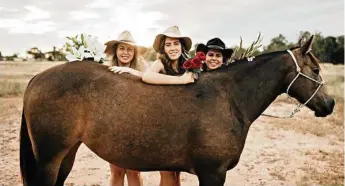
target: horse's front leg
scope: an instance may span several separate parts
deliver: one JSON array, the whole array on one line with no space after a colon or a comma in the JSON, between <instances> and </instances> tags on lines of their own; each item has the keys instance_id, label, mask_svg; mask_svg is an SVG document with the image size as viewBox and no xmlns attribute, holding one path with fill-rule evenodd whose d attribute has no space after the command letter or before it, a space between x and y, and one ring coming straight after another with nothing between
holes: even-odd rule
<instances>
[{"instance_id":1,"label":"horse's front leg","mask_svg":"<svg viewBox=\"0 0 345 186\"><path fill-rule=\"evenodd\" d=\"M199 181L199 186L224 186L225 181L226 177L226 170L220 170L222 171L215 169L210 169L205 167L201 170L200 170L196 173Z\"/></svg>"}]
</instances>

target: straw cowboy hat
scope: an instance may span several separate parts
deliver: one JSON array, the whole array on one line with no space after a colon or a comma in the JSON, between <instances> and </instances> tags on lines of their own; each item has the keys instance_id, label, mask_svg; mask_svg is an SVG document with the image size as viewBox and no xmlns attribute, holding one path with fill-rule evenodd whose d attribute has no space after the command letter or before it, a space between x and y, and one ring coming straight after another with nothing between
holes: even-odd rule
<instances>
[{"instance_id":1,"label":"straw cowboy hat","mask_svg":"<svg viewBox=\"0 0 345 186\"><path fill-rule=\"evenodd\" d=\"M137 45L130 32L128 31L123 31L116 40L112 40L105 43L106 47L104 53L109 55L113 55L113 46L117 43L124 43L137 47L141 56L143 54L147 51L147 48L142 46Z\"/></svg>"},{"instance_id":2,"label":"straw cowboy hat","mask_svg":"<svg viewBox=\"0 0 345 186\"><path fill-rule=\"evenodd\" d=\"M207 50L213 49L220 50L223 55L224 61L228 60L231 56L233 52L233 50L229 48L226 48L225 44L224 43L221 39L217 38L212 38L214 39L209 40L206 45L203 44L199 44L196 49L196 52L200 52L200 51L205 53L205 54L209 51Z\"/></svg>"},{"instance_id":3,"label":"straw cowboy hat","mask_svg":"<svg viewBox=\"0 0 345 186\"><path fill-rule=\"evenodd\" d=\"M172 26L167 29L162 33L157 35L154 41L153 46L153 47L156 52L160 52L159 49L159 47L162 37L165 36L173 38L180 38L184 40L186 45L186 50L189 51L191 49L192 41L189 37L185 36L182 36L180 31L178 27L176 26Z\"/></svg>"}]
</instances>

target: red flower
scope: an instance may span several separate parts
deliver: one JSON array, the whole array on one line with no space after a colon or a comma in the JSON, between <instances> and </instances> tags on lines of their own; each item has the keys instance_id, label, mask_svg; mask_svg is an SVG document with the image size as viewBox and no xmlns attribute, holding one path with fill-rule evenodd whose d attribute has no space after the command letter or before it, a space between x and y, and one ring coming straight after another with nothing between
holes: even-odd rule
<instances>
[{"instance_id":1,"label":"red flower","mask_svg":"<svg viewBox=\"0 0 345 186\"><path fill-rule=\"evenodd\" d=\"M200 69L202 67L202 63L200 59L196 58L193 58L192 61L192 68L195 69Z\"/></svg>"},{"instance_id":2,"label":"red flower","mask_svg":"<svg viewBox=\"0 0 345 186\"><path fill-rule=\"evenodd\" d=\"M206 59L206 55L202 52L197 52L196 54L196 58L197 58L202 61L204 61Z\"/></svg>"},{"instance_id":3,"label":"red flower","mask_svg":"<svg viewBox=\"0 0 345 186\"><path fill-rule=\"evenodd\" d=\"M188 60L183 63L183 67L184 69L188 69L192 68L193 65L191 60Z\"/></svg>"}]
</instances>

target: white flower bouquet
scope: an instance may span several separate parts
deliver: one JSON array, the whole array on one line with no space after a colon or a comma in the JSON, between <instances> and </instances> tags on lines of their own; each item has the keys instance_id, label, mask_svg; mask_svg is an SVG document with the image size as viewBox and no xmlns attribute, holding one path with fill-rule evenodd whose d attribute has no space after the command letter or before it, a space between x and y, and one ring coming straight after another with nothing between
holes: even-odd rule
<instances>
[{"instance_id":1,"label":"white flower bouquet","mask_svg":"<svg viewBox=\"0 0 345 186\"><path fill-rule=\"evenodd\" d=\"M106 47L106 46L100 43L97 39L97 37L92 37L91 35L81 34L74 37L66 37L67 39L71 41L71 43L67 42L66 42L65 46L66 50L67 53L66 58L69 62L77 61L81 61L85 59L91 59L99 63L103 63L104 61L105 56L104 51Z\"/></svg>"}]
</instances>

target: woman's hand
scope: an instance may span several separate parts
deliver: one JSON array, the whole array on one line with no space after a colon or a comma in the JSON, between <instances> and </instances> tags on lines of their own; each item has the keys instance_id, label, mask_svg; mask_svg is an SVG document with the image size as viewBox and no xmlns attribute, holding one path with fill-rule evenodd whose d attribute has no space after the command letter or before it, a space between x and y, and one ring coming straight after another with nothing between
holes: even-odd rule
<instances>
[{"instance_id":1,"label":"woman's hand","mask_svg":"<svg viewBox=\"0 0 345 186\"><path fill-rule=\"evenodd\" d=\"M135 75L134 73L134 69L127 67L111 66L113 67L109 67L110 71L114 71L112 72L121 74L125 72L125 73L129 73L133 75Z\"/></svg>"},{"instance_id":2,"label":"woman's hand","mask_svg":"<svg viewBox=\"0 0 345 186\"><path fill-rule=\"evenodd\" d=\"M142 77L142 75L143 73L137 70L133 69L129 67L121 67L117 66L113 66L108 68L110 69L108 70L115 72L113 73L118 73L120 74L126 72L124 73L128 73L135 76Z\"/></svg>"},{"instance_id":3,"label":"woman's hand","mask_svg":"<svg viewBox=\"0 0 345 186\"><path fill-rule=\"evenodd\" d=\"M247 57L247 61L251 61L249 62L254 61L252 60L256 57L254 56L250 56L252 57Z\"/></svg>"},{"instance_id":4,"label":"woman's hand","mask_svg":"<svg viewBox=\"0 0 345 186\"><path fill-rule=\"evenodd\" d=\"M180 77L182 80L184 84L194 83L194 76L192 72L186 72L181 76Z\"/></svg>"}]
</instances>

